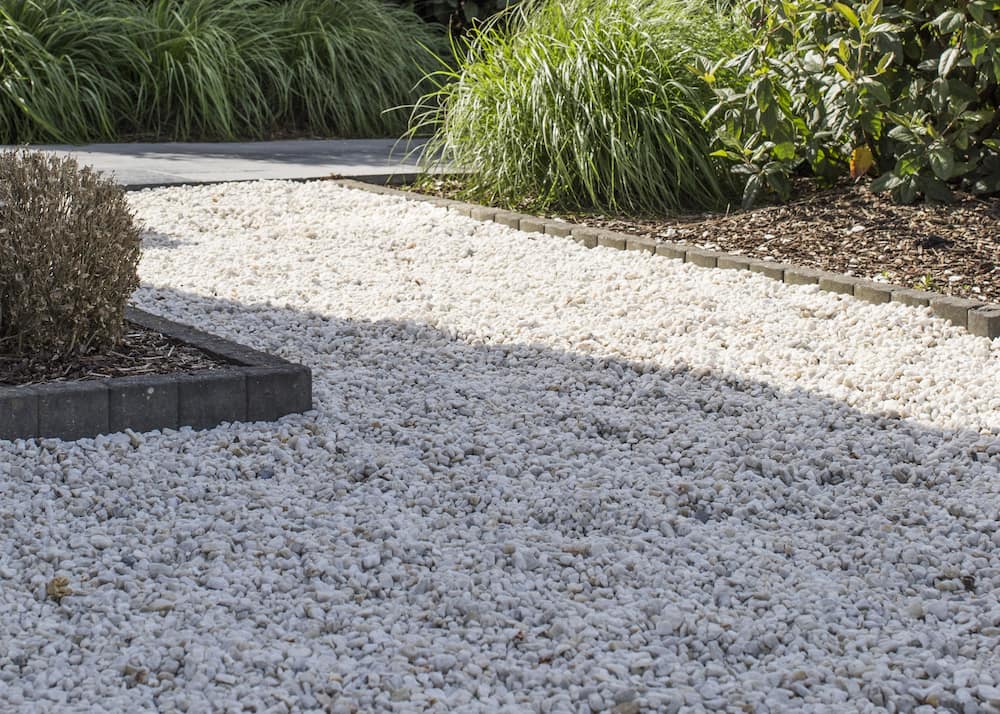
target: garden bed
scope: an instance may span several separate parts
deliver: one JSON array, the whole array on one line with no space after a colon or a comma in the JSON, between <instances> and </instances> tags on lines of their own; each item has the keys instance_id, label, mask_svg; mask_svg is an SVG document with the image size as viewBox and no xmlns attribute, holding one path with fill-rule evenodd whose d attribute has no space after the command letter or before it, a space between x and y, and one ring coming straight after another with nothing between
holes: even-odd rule
<instances>
[{"instance_id":1,"label":"garden bed","mask_svg":"<svg viewBox=\"0 0 1000 714\"><path fill-rule=\"evenodd\" d=\"M0 439L49 437L76 439L129 430L136 432L177 428L187 425L200 430L235 421L272 421L289 413L307 411L311 408L311 374L309 369L134 308L126 312L131 329L122 351L60 364L23 364L24 369L13 373L9 383L0 382Z\"/></svg>"}]
</instances>

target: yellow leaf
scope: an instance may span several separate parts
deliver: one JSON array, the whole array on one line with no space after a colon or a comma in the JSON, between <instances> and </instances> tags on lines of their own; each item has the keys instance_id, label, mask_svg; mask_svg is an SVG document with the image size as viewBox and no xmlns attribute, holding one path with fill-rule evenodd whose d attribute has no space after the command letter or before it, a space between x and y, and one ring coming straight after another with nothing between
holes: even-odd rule
<instances>
[{"instance_id":1,"label":"yellow leaf","mask_svg":"<svg viewBox=\"0 0 1000 714\"><path fill-rule=\"evenodd\" d=\"M853 179L857 179L867 174L874 164L874 158L871 149L865 144L854 149L851 156L850 163L850 174Z\"/></svg>"}]
</instances>

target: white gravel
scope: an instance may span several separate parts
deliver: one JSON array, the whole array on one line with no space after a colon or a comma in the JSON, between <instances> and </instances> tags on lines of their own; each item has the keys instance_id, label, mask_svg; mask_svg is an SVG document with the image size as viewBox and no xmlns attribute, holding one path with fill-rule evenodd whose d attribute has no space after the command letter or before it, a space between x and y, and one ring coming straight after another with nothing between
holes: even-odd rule
<instances>
[{"instance_id":1,"label":"white gravel","mask_svg":"<svg viewBox=\"0 0 1000 714\"><path fill-rule=\"evenodd\" d=\"M85 440L0 443L0 708L4 711L572 711L1000 711L1000 342L970 336L918 309L861 302L744 273L705 270L641 254L595 249L463 219L435 207L318 184L272 183L153 190L131 196L148 229L139 305L313 367L316 412L268 423Z\"/></svg>"}]
</instances>

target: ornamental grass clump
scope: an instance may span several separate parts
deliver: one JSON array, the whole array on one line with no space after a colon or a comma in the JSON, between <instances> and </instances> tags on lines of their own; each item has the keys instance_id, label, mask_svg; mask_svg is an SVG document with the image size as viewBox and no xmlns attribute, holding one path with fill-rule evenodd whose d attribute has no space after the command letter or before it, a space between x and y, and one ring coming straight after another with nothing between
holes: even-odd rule
<instances>
[{"instance_id":1,"label":"ornamental grass clump","mask_svg":"<svg viewBox=\"0 0 1000 714\"><path fill-rule=\"evenodd\" d=\"M125 303L139 284L137 268L141 249L140 232L122 189L90 168L80 168L74 160L33 152L0 153L0 354L35 359L58 359L116 345L123 335Z\"/></svg>"},{"instance_id":2,"label":"ornamental grass clump","mask_svg":"<svg viewBox=\"0 0 1000 714\"><path fill-rule=\"evenodd\" d=\"M321 135L363 136L399 136L406 128L406 111L392 111L413 103L426 68L431 65L433 54L444 50L446 45L439 30L419 21L412 11L371 0L290 0L280 8L277 24L280 28L281 59L289 78L273 92L288 111L283 123Z\"/></svg>"},{"instance_id":3,"label":"ornamental grass clump","mask_svg":"<svg viewBox=\"0 0 1000 714\"><path fill-rule=\"evenodd\" d=\"M134 29L122 12L128 6L116 0L92 0L82 3L71 0L11 0L0 3L0 143L114 139L121 123L134 115L135 99L129 88L136 84L141 50L135 42Z\"/></svg>"},{"instance_id":4,"label":"ornamental grass clump","mask_svg":"<svg viewBox=\"0 0 1000 714\"><path fill-rule=\"evenodd\" d=\"M341 137L397 136L406 129L407 112L388 110L412 104L420 94L419 85L433 54L447 51L442 28L427 24L409 9L386 5L376 0L8 0L0 3L0 143L81 143L129 138L185 140L234 140L300 132Z\"/></svg>"},{"instance_id":5,"label":"ornamental grass clump","mask_svg":"<svg viewBox=\"0 0 1000 714\"><path fill-rule=\"evenodd\" d=\"M694 69L698 57L720 58L742 46L749 33L716 4L702 0L562 0L524 3L471 31L456 54L462 58L457 69L445 68L434 74L438 89L422 98L411 119L411 133L433 131L429 154L471 171L469 197L542 209L552 205L647 212L723 206L733 190L733 181L718 159L710 157L710 133L702 121L713 94Z\"/></svg>"}]
</instances>

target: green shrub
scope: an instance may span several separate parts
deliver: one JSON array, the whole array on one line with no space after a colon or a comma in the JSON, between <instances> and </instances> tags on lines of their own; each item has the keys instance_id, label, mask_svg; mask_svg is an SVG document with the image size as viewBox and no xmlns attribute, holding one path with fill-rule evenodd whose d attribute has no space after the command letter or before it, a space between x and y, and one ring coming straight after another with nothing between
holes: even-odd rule
<instances>
[{"instance_id":1,"label":"green shrub","mask_svg":"<svg viewBox=\"0 0 1000 714\"><path fill-rule=\"evenodd\" d=\"M530 204L539 209L551 205L657 211L720 205L733 187L721 163L709 157L709 135L701 121L712 95L690 67L697 54L718 57L738 44L744 33L713 6L696 0L565 0L525 3L471 31L457 55L462 57L458 70L444 69L436 74L437 90L424 98L413 114L411 131L434 130L430 150L473 172L468 193L483 200Z\"/></svg>"},{"instance_id":2,"label":"green shrub","mask_svg":"<svg viewBox=\"0 0 1000 714\"><path fill-rule=\"evenodd\" d=\"M871 160L880 175L871 186L874 191L890 190L895 201L912 202L919 194L930 200L948 201L955 185L979 193L1000 192L1000 89L1000 4L991 0L906 0L901 2L788 0L778 3L750 0L745 9L760 22L759 40L752 48L728 62L707 70L704 76L718 85L719 101L712 111L723 148L719 153L734 162L736 171L747 176L743 202L749 206L762 190L770 189L787 198L790 174L804 170L828 182L846 174L862 175Z\"/></svg>"},{"instance_id":3,"label":"green shrub","mask_svg":"<svg viewBox=\"0 0 1000 714\"><path fill-rule=\"evenodd\" d=\"M27 152L5 152L0 155L0 353L21 356L62 357L116 344L123 336L125 303L139 284L137 269L141 249L140 234L122 189L88 168L80 169L74 160Z\"/></svg>"}]
</instances>

